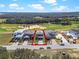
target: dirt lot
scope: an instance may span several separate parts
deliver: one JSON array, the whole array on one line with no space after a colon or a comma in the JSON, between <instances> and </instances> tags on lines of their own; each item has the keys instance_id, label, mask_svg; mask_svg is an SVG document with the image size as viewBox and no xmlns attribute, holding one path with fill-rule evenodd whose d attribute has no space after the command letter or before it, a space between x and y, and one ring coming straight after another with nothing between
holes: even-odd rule
<instances>
[{"instance_id":1,"label":"dirt lot","mask_svg":"<svg viewBox=\"0 0 79 59\"><path fill-rule=\"evenodd\" d=\"M7 44L10 42L11 38L11 33L0 33L0 45L4 44L2 45Z\"/></svg>"}]
</instances>

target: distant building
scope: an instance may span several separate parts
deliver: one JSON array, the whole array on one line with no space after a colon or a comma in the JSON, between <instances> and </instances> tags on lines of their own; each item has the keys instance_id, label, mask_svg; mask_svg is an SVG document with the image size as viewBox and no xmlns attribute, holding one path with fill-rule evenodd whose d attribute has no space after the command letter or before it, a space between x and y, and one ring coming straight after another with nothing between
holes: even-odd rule
<instances>
[{"instance_id":1,"label":"distant building","mask_svg":"<svg viewBox=\"0 0 79 59\"><path fill-rule=\"evenodd\" d=\"M33 18L37 19L42 19L44 17L39 16L37 16Z\"/></svg>"}]
</instances>

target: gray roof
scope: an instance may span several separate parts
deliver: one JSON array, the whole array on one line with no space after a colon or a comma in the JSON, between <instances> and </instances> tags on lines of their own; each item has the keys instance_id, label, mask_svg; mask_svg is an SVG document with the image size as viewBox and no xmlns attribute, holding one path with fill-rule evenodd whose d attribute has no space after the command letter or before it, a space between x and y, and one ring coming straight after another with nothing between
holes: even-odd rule
<instances>
[{"instance_id":1,"label":"gray roof","mask_svg":"<svg viewBox=\"0 0 79 59\"><path fill-rule=\"evenodd\" d=\"M49 39L51 39L55 37L56 33L55 31L51 30L44 30L45 34L46 34L46 38ZM34 32L36 31L30 30L25 30L23 33L25 34L25 38L29 38L34 35ZM42 30L38 30L36 33L36 36L40 38L43 38L44 34ZM17 35L16 37L21 37Z\"/></svg>"},{"instance_id":2,"label":"gray roof","mask_svg":"<svg viewBox=\"0 0 79 59\"><path fill-rule=\"evenodd\" d=\"M79 34L79 28L75 29L72 29L72 31L77 32L75 33Z\"/></svg>"},{"instance_id":3,"label":"gray roof","mask_svg":"<svg viewBox=\"0 0 79 59\"><path fill-rule=\"evenodd\" d=\"M56 33L55 31L51 30L47 30L43 31L45 32L47 39L51 39L55 37Z\"/></svg>"},{"instance_id":4,"label":"gray roof","mask_svg":"<svg viewBox=\"0 0 79 59\"><path fill-rule=\"evenodd\" d=\"M38 35L43 35L43 31L41 30L39 30L35 33Z\"/></svg>"},{"instance_id":5,"label":"gray roof","mask_svg":"<svg viewBox=\"0 0 79 59\"><path fill-rule=\"evenodd\" d=\"M23 32L27 35L33 35L34 33L34 31L30 30L25 31L27 32Z\"/></svg>"}]
</instances>

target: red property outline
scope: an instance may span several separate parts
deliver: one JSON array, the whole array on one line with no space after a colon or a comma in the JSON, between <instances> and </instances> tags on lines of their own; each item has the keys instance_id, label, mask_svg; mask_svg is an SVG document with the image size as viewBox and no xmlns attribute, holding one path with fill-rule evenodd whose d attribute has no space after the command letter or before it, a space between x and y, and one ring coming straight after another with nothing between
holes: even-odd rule
<instances>
[{"instance_id":1,"label":"red property outline","mask_svg":"<svg viewBox=\"0 0 79 59\"><path fill-rule=\"evenodd\" d=\"M34 38L36 34L36 30L35 29L34 35L32 39L32 45L34 45Z\"/></svg>"},{"instance_id":2,"label":"red property outline","mask_svg":"<svg viewBox=\"0 0 79 59\"><path fill-rule=\"evenodd\" d=\"M34 39L37 31L35 29L34 35L32 41L32 45L34 46L39 45L37 46L42 46L47 45L47 41L45 32L43 31L45 30L42 30L43 32L45 44L34 44Z\"/></svg>"}]
</instances>

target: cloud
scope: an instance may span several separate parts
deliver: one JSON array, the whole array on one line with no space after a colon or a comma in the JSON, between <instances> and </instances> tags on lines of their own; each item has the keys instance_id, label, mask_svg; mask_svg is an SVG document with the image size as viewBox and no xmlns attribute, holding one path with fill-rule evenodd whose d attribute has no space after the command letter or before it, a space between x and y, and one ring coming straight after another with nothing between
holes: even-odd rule
<instances>
[{"instance_id":1,"label":"cloud","mask_svg":"<svg viewBox=\"0 0 79 59\"><path fill-rule=\"evenodd\" d=\"M29 7L39 10L44 10L44 7L40 4L31 4L27 6L29 6Z\"/></svg>"},{"instance_id":2,"label":"cloud","mask_svg":"<svg viewBox=\"0 0 79 59\"><path fill-rule=\"evenodd\" d=\"M11 4L9 4L9 7L12 8L19 7L19 5L15 3Z\"/></svg>"},{"instance_id":3,"label":"cloud","mask_svg":"<svg viewBox=\"0 0 79 59\"><path fill-rule=\"evenodd\" d=\"M25 8L23 7L18 7L15 9L22 10Z\"/></svg>"},{"instance_id":4,"label":"cloud","mask_svg":"<svg viewBox=\"0 0 79 59\"><path fill-rule=\"evenodd\" d=\"M5 7L5 5L4 4L0 4L0 7Z\"/></svg>"},{"instance_id":5,"label":"cloud","mask_svg":"<svg viewBox=\"0 0 79 59\"><path fill-rule=\"evenodd\" d=\"M57 0L44 0L45 3L56 5L57 3L56 4Z\"/></svg>"},{"instance_id":6,"label":"cloud","mask_svg":"<svg viewBox=\"0 0 79 59\"><path fill-rule=\"evenodd\" d=\"M15 9L22 10L25 8L23 7L22 7L15 3L11 4L9 4L9 8L11 9Z\"/></svg>"},{"instance_id":7,"label":"cloud","mask_svg":"<svg viewBox=\"0 0 79 59\"><path fill-rule=\"evenodd\" d=\"M57 12L64 12L68 11L68 7L66 6L57 6L59 7L54 7L52 10L52 11Z\"/></svg>"}]
</instances>

